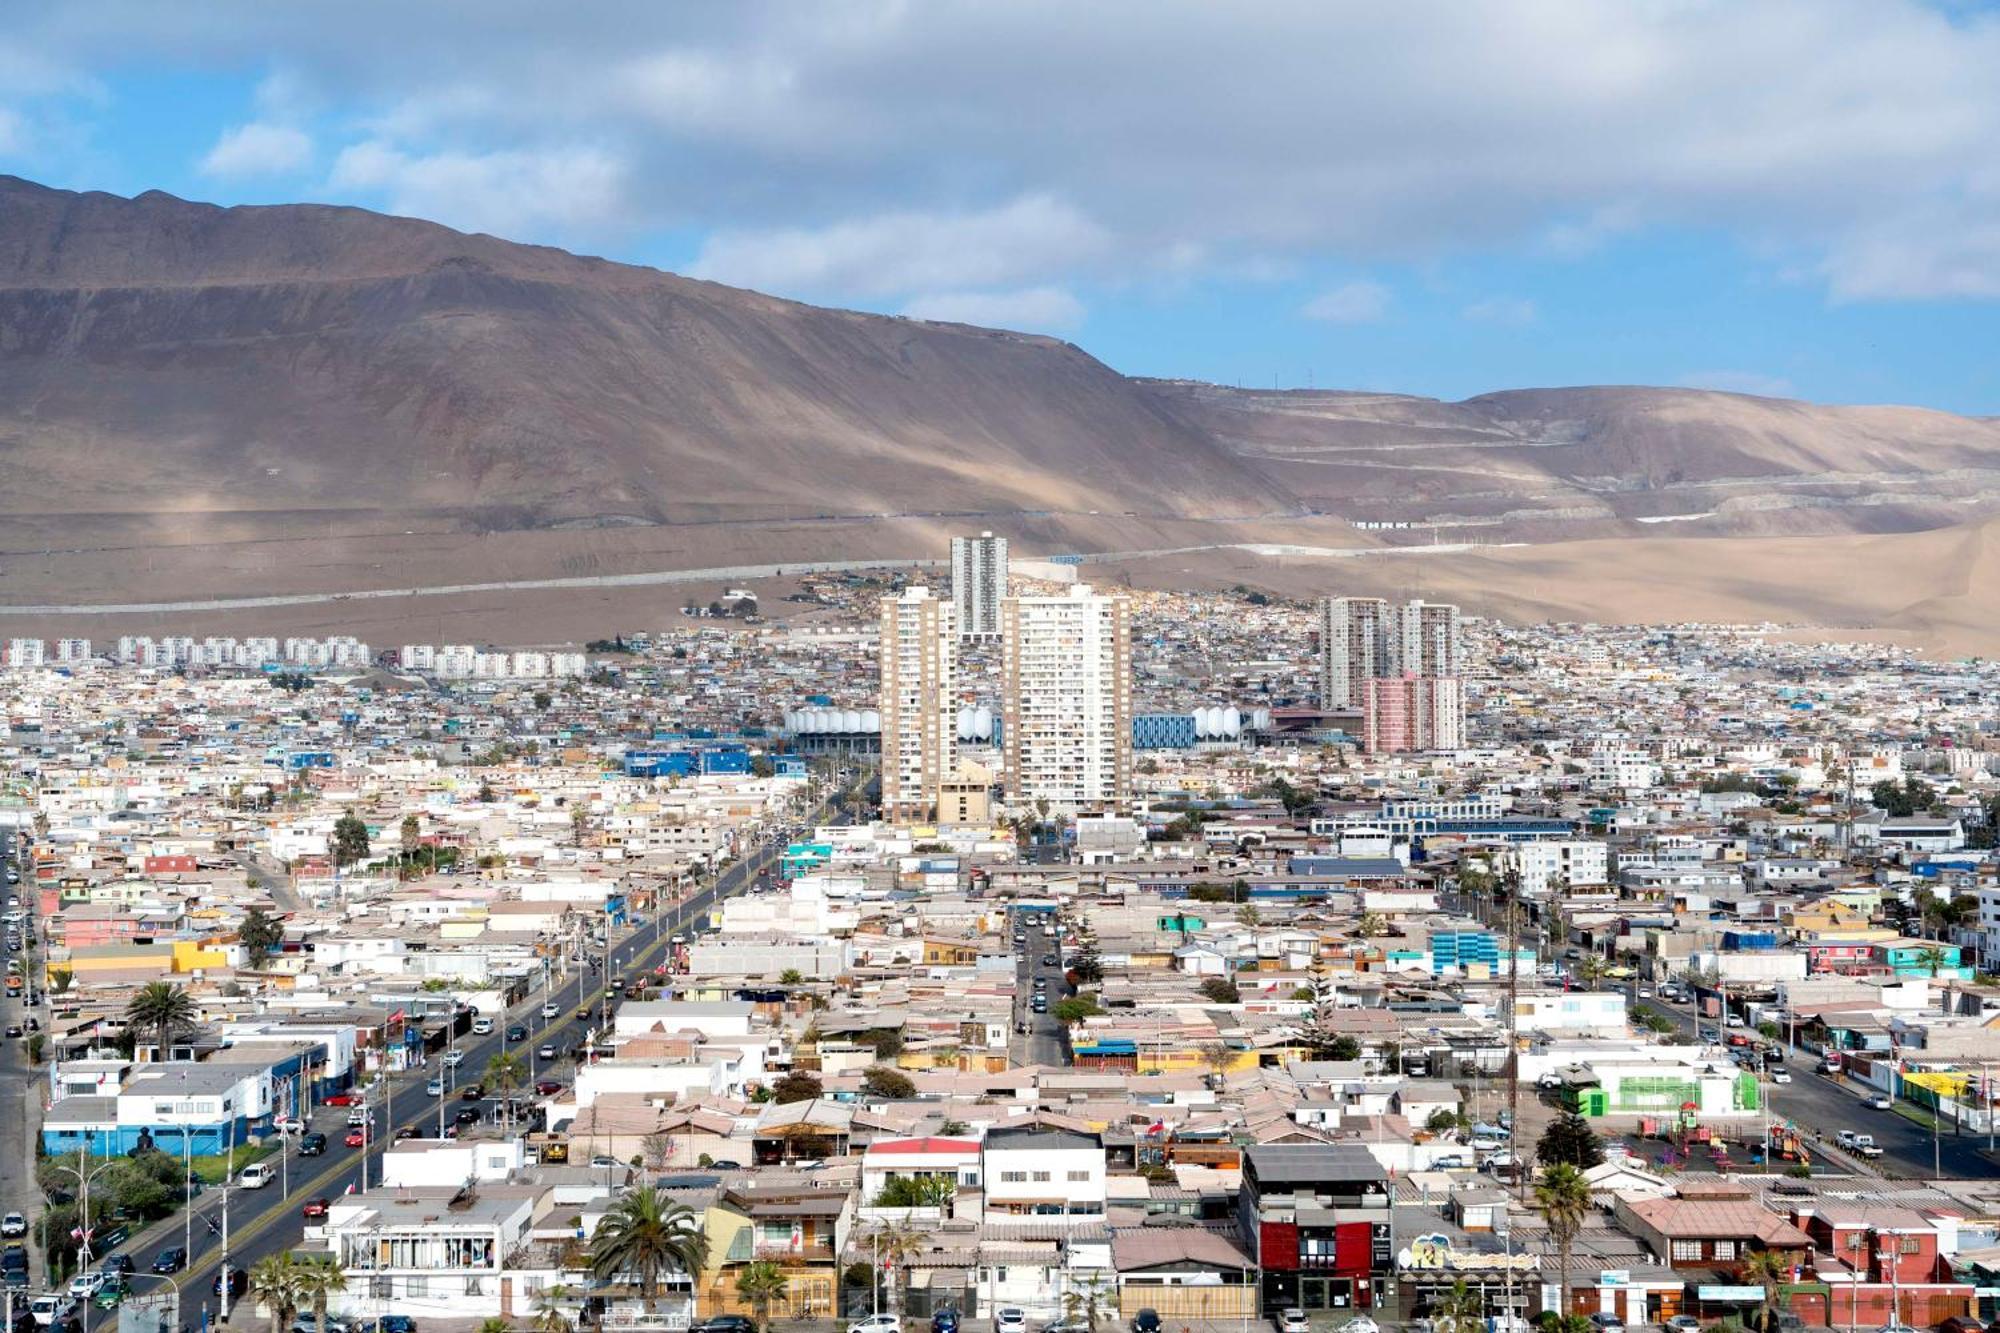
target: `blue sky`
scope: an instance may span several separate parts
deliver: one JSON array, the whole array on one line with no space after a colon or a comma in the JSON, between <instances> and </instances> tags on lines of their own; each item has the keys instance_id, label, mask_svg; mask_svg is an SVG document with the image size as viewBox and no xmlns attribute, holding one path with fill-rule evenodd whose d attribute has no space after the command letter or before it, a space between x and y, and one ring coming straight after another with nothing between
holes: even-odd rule
<instances>
[{"instance_id":1,"label":"blue sky","mask_svg":"<svg viewBox=\"0 0 2000 1333\"><path fill-rule=\"evenodd\" d=\"M1989 6L1893 0L1409 0L1393 5L1274 0L1252 7L1141 0L700 5L471 3L160 6L130 0L26 4L0 34L0 169L62 187L168 192L223 203L342 201L673 269L807 300L1056 332L1130 373L1464 396L1496 388L1606 382L1701 385L1838 402L1905 402L2000 415L2000 21Z\"/></svg>"}]
</instances>

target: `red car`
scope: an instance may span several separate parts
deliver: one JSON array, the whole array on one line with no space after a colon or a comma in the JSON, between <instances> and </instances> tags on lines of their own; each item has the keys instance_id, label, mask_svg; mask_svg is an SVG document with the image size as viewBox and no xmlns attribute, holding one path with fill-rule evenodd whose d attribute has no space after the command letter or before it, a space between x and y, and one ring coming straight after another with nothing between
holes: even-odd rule
<instances>
[{"instance_id":1,"label":"red car","mask_svg":"<svg viewBox=\"0 0 2000 1333\"><path fill-rule=\"evenodd\" d=\"M364 1130L360 1128L355 1128L348 1131L344 1139L345 1146L352 1148L360 1148L366 1145L366 1135Z\"/></svg>"},{"instance_id":2,"label":"red car","mask_svg":"<svg viewBox=\"0 0 2000 1333\"><path fill-rule=\"evenodd\" d=\"M306 1219L323 1219L328 1215L330 1200L325 1197L318 1197L308 1201L302 1208L302 1216Z\"/></svg>"},{"instance_id":3,"label":"red car","mask_svg":"<svg viewBox=\"0 0 2000 1333\"><path fill-rule=\"evenodd\" d=\"M349 1091L332 1093L323 1099L323 1105L330 1106L344 1107L356 1104L359 1100L359 1094Z\"/></svg>"},{"instance_id":4,"label":"red car","mask_svg":"<svg viewBox=\"0 0 2000 1333\"><path fill-rule=\"evenodd\" d=\"M544 1079L535 1083L534 1088L535 1092L542 1095L553 1095L562 1091L565 1085L560 1081Z\"/></svg>"}]
</instances>

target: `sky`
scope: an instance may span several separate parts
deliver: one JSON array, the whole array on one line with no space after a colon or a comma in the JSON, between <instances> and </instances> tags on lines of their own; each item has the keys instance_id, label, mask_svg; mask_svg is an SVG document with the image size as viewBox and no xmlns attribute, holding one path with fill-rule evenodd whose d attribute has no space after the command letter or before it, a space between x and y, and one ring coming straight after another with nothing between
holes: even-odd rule
<instances>
[{"instance_id":1,"label":"sky","mask_svg":"<svg viewBox=\"0 0 2000 1333\"><path fill-rule=\"evenodd\" d=\"M314 201L362 205L833 305L1042 331L1072 340L1123 372L1268 386L1389 390L1456 398L1502 388L1597 383L1688 385L1835 402L1897 402L2000 415L2000 6L1938 0L1273 0L1194 4L1179 0L822 0L818 3L464 0L211 0L14 0L0 32L0 170L63 188L166 192L224 204Z\"/></svg>"}]
</instances>

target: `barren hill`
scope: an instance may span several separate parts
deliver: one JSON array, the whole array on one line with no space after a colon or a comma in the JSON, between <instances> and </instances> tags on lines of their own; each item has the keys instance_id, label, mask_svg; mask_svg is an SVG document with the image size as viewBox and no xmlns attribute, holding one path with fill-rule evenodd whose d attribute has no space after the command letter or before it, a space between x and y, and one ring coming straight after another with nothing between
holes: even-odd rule
<instances>
[{"instance_id":1,"label":"barren hill","mask_svg":"<svg viewBox=\"0 0 2000 1333\"><path fill-rule=\"evenodd\" d=\"M1841 407L1692 389L1595 387L1498 392L1455 403L1385 394L1250 391L1177 381L1148 381L1170 410L1200 426L1316 511L1364 522L1408 523L1441 540L1536 540L1640 532L1660 524L1687 535L1838 531L1903 531L1956 524L2000 509L2000 423L1912 407Z\"/></svg>"},{"instance_id":2,"label":"barren hill","mask_svg":"<svg viewBox=\"0 0 2000 1333\"><path fill-rule=\"evenodd\" d=\"M1274 513L1288 503L1260 473L1160 407L1154 397L1069 344L1045 338L816 308L666 274L346 208L294 206L219 209L152 192L133 199L58 191L0 178L0 451L8 471L0 512L268 514L270 534L338 525L368 511L482 529L946 511L1127 509L1169 515Z\"/></svg>"}]
</instances>

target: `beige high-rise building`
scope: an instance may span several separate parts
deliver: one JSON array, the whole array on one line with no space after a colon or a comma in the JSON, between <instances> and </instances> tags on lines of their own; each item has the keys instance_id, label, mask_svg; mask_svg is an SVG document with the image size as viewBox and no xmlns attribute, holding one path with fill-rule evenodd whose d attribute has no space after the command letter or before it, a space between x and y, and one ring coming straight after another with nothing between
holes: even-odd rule
<instances>
[{"instance_id":1,"label":"beige high-rise building","mask_svg":"<svg viewBox=\"0 0 2000 1333\"><path fill-rule=\"evenodd\" d=\"M1332 711L1359 707L1363 700L1363 681L1395 674L1393 648L1396 638L1391 605L1380 598L1338 597L1323 600L1320 611L1321 707Z\"/></svg>"},{"instance_id":2,"label":"beige high-rise building","mask_svg":"<svg viewBox=\"0 0 2000 1333\"><path fill-rule=\"evenodd\" d=\"M893 822L928 822L936 817L941 788L956 766L956 704L954 693L956 638L953 604L934 597L928 587L911 586L895 599L884 599L881 605L879 712L881 716L881 795L884 817Z\"/></svg>"},{"instance_id":3,"label":"beige high-rise building","mask_svg":"<svg viewBox=\"0 0 2000 1333\"><path fill-rule=\"evenodd\" d=\"M1130 807L1132 778L1130 621L1127 598L1100 595L1085 585L1073 585L1064 595L1008 597L1002 604L1005 788L1010 807L1018 814L1038 813L1044 801L1050 815L1123 813Z\"/></svg>"},{"instance_id":4,"label":"beige high-rise building","mask_svg":"<svg viewBox=\"0 0 2000 1333\"><path fill-rule=\"evenodd\" d=\"M1397 637L1394 649L1395 668L1398 673L1422 677L1456 677L1461 675L1461 636L1459 608L1455 605L1414 600L1396 609Z\"/></svg>"}]
</instances>

